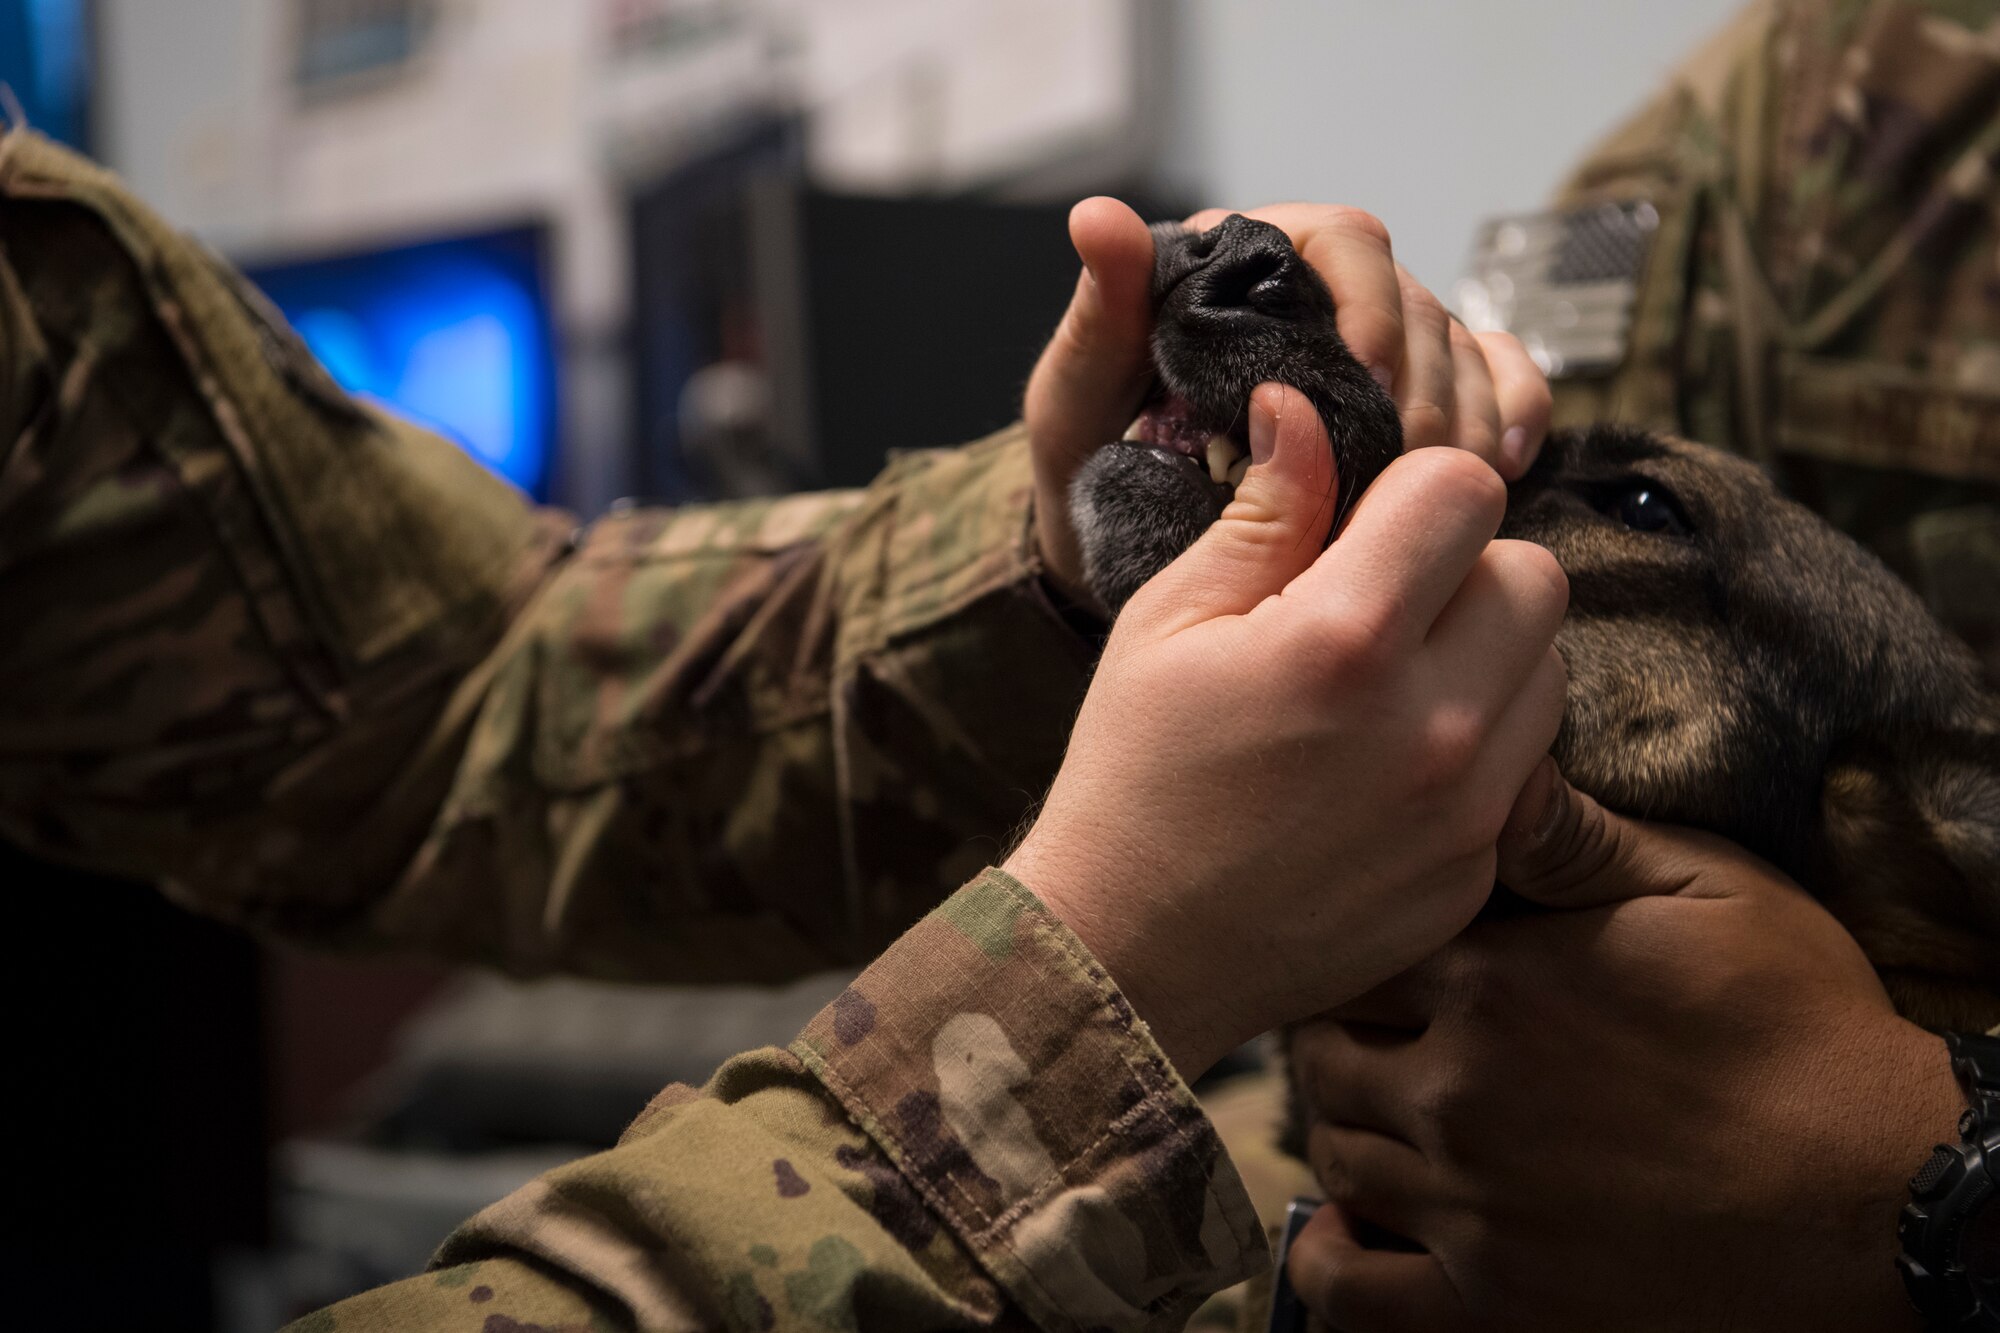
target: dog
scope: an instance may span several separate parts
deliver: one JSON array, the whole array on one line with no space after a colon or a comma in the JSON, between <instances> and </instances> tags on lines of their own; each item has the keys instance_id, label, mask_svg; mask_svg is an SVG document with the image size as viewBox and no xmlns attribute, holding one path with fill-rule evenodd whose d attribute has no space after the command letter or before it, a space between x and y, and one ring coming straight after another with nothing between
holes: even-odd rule
<instances>
[{"instance_id":1,"label":"dog","mask_svg":"<svg viewBox=\"0 0 2000 1333\"><path fill-rule=\"evenodd\" d=\"M1780 492L1757 466L1698 444L1610 425L1552 434L1531 471L1511 486L1501 536L1540 543L1554 554L1569 578L1571 603L1555 644L1569 669L1567 707L1553 753L1568 779L1613 810L1714 831L1758 853L1813 893L1859 941L1904 1015L1927 1026L1982 1030L2000 1022L2000 702L1985 688L1973 654L1934 622L1915 595L1871 554ZM1395 405L1339 340L1331 294L1278 228L1235 215L1204 234L1167 224L1155 226L1155 387L1127 439L1096 451L1070 492L1088 588L1113 615L1138 587L1188 547L1220 513L1242 473L1248 395L1273 379L1300 389L1320 413L1335 457L1342 513L1403 447Z\"/></svg>"}]
</instances>

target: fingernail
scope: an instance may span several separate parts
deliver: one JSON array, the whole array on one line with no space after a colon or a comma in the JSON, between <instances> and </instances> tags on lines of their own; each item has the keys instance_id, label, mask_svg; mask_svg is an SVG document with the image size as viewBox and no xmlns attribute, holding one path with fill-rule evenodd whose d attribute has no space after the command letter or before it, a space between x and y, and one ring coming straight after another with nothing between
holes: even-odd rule
<instances>
[{"instance_id":1,"label":"fingernail","mask_svg":"<svg viewBox=\"0 0 2000 1333\"><path fill-rule=\"evenodd\" d=\"M1517 476L1526 471L1528 450L1526 432L1523 426L1515 425L1507 429L1502 436L1500 447L1504 459L1508 465L1512 475Z\"/></svg>"},{"instance_id":2,"label":"fingernail","mask_svg":"<svg viewBox=\"0 0 2000 1333\"><path fill-rule=\"evenodd\" d=\"M1393 373L1388 367L1380 365L1371 365L1368 371L1385 393L1393 393Z\"/></svg>"},{"instance_id":3,"label":"fingernail","mask_svg":"<svg viewBox=\"0 0 2000 1333\"><path fill-rule=\"evenodd\" d=\"M1279 414L1275 411L1267 411L1253 403L1249 423L1249 443L1252 465L1260 465L1269 461L1274 453Z\"/></svg>"}]
</instances>

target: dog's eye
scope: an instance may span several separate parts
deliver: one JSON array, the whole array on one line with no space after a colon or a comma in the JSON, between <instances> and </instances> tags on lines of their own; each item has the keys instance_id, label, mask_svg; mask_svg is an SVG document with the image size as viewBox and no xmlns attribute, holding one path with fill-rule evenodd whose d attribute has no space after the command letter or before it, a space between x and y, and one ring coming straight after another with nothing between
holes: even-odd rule
<instances>
[{"instance_id":1,"label":"dog's eye","mask_svg":"<svg viewBox=\"0 0 2000 1333\"><path fill-rule=\"evenodd\" d=\"M1684 537L1691 535L1692 527L1676 498L1663 487L1649 481L1636 481L1611 493L1605 506L1606 514L1634 531Z\"/></svg>"}]
</instances>

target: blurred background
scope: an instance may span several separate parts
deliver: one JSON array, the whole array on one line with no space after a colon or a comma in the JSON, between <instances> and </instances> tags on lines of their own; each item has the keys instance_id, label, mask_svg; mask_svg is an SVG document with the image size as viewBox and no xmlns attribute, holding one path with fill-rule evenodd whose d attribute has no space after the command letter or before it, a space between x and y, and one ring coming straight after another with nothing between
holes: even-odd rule
<instances>
[{"instance_id":1,"label":"blurred background","mask_svg":"<svg viewBox=\"0 0 2000 1333\"><path fill-rule=\"evenodd\" d=\"M1293 197L1358 204L1385 218L1402 259L1427 285L1449 292L1480 218L1535 209L1570 164L1735 6L1721 0L791 0L0 0L0 68L14 116L103 160L168 216L250 271L342 383L440 428L531 495L590 517L625 495L668 504L868 481L891 449L956 443L1003 425L1076 276L1062 221L1075 198L1115 192L1154 218ZM105 885L11 857L0 874L27 915L15 930L63 960L16 995L21 1025L33 1224L24 1270L64 1297L68 1327L131 1322L77 1311L76 1291L144 1292L150 1328L257 1329L417 1268L453 1223L550 1164L608 1143L654 1091L748 1045L783 1040L841 984L825 976L786 991L637 991L559 981L526 985L400 963L317 959L265 948L170 909L143 887Z\"/></svg>"}]
</instances>

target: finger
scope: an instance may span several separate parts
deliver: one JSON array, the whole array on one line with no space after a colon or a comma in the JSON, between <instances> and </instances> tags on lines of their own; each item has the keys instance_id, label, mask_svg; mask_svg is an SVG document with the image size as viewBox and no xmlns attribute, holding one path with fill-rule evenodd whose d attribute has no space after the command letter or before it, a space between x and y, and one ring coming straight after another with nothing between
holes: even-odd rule
<instances>
[{"instance_id":1,"label":"finger","mask_svg":"<svg viewBox=\"0 0 2000 1333\"><path fill-rule=\"evenodd\" d=\"M1097 197L1081 201L1070 214L1070 237L1084 266L1071 302L1030 378L1026 408L1039 437L1069 444L1079 459L1122 432L1150 375L1149 337L1151 321L1150 287L1153 258L1152 236L1136 213L1117 199Z\"/></svg>"},{"instance_id":2,"label":"finger","mask_svg":"<svg viewBox=\"0 0 2000 1333\"><path fill-rule=\"evenodd\" d=\"M1267 383L1251 395L1249 429L1252 464L1223 513L1188 550L1140 590L1121 613L1121 625L1131 621L1140 633L1161 636L1218 616L1244 614L1283 590L1320 555L1335 511L1337 479L1323 423L1310 401L1293 388Z\"/></svg>"},{"instance_id":3,"label":"finger","mask_svg":"<svg viewBox=\"0 0 2000 1333\"><path fill-rule=\"evenodd\" d=\"M1491 369L1478 339L1456 319L1449 320L1449 336L1454 373L1455 407L1450 446L1474 453L1507 479L1500 448L1502 436L1499 403Z\"/></svg>"},{"instance_id":4,"label":"finger","mask_svg":"<svg viewBox=\"0 0 2000 1333\"><path fill-rule=\"evenodd\" d=\"M1436 298L1397 264L1405 342L1403 362L1396 375L1393 392L1402 421L1405 451L1452 443L1456 408L1456 378L1451 333L1453 322Z\"/></svg>"},{"instance_id":5,"label":"finger","mask_svg":"<svg viewBox=\"0 0 2000 1333\"><path fill-rule=\"evenodd\" d=\"M1474 335L1484 353L1498 402L1500 433L1498 472L1509 481L1520 479L1532 465L1546 437L1553 416L1553 399L1548 379L1515 335L1502 332L1487 332Z\"/></svg>"},{"instance_id":6,"label":"finger","mask_svg":"<svg viewBox=\"0 0 2000 1333\"><path fill-rule=\"evenodd\" d=\"M1359 209L1286 202L1251 211L1246 216L1271 223L1287 233L1299 254L1319 272L1335 302L1337 331L1351 353L1362 362L1385 390L1393 391L1406 349L1402 288L1388 230L1379 219Z\"/></svg>"},{"instance_id":7,"label":"finger","mask_svg":"<svg viewBox=\"0 0 2000 1333\"><path fill-rule=\"evenodd\" d=\"M1436 1170L1421 1152L1402 1140L1324 1119L1315 1119L1308 1128L1307 1160L1327 1200L1341 1205L1350 1218L1362 1220L1406 1240L1422 1244L1431 1231L1427 1223L1436 1216L1442 1190Z\"/></svg>"},{"instance_id":8,"label":"finger","mask_svg":"<svg viewBox=\"0 0 2000 1333\"><path fill-rule=\"evenodd\" d=\"M1421 1153L1425 1120L1419 1109L1419 1094L1428 1072L1429 1052L1422 1036L1365 1025L1316 1019L1289 1032L1286 1058L1310 1122L1327 1121L1393 1139Z\"/></svg>"},{"instance_id":9,"label":"finger","mask_svg":"<svg viewBox=\"0 0 2000 1333\"><path fill-rule=\"evenodd\" d=\"M1340 1005L1313 1020L1312 1025L1328 1021L1359 1029L1379 1029L1375 1039L1386 1042L1420 1036L1435 1019L1441 1008L1454 964L1452 955L1461 945L1456 939L1433 954L1355 998Z\"/></svg>"},{"instance_id":10,"label":"finger","mask_svg":"<svg viewBox=\"0 0 2000 1333\"><path fill-rule=\"evenodd\" d=\"M1568 585L1565 573L1545 547L1523 541L1495 540L1482 551L1461 585L1433 625L1425 642L1443 671L1469 691L1481 711L1481 721L1490 721L1509 707L1525 681L1549 653L1567 607Z\"/></svg>"},{"instance_id":11,"label":"finger","mask_svg":"<svg viewBox=\"0 0 2000 1333\"><path fill-rule=\"evenodd\" d=\"M1497 847L1499 879L1517 894L1546 906L1571 909L1599 906L1636 897L1678 894L1691 889L1699 877L1699 859L1689 855L1694 843L1683 831L1642 824L1606 810L1595 799L1569 785L1552 760L1544 760L1531 772L1507 816ZM1727 850L1719 840L1703 840L1711 853Z\"/></svg>"},{"instance_id":12,"label":"finger","mask_svg":"<svg viewBox=\"0 0 2000 1333\"><path fill-rule=\"evenodd\" d=\"M1477 818L1496 843L1503 837L1519 803L1519 795L1536 780L1560 729L1567 699L1567 673L1562 657L1552 647L1544 650L1488 732L1470 787L1492 805L1483 807ZM1493 867L1498 872L1498 853L1496 847Z\"/></svg>"},{"instance_id":13,"label":"finger","mask_svg":"<svg viewBox=\"0 0 2000 1333\"><path fill-rule=\"evenodd\" d=\"M1288 1275L1301 1301L1315 1317L1343 1333L1427 1333L1461 1326L1465 1311L1441 1266L1431 1255L1366 1249L1340 1205L1328 1204L1315 1213L1295 1239L1288 1260Z\"/></svg>"},{"instance_id":14,"label":"finger","mask_svg":"<svg viewBox=\"0 0 2000 1333\"><path fill-rule=\"evenodd\" d=\"M1074 570L1081 566L1068 520L1067 489L1078 468L1096 449L1122 436L1150 380L1150 286L1153 255L1151 235L1133 210L1111 198L1092 198L1077 205L1070 217L1070 235L1084 266L1071 303L1032 372L1022 408L1030 431L1035 464L1036 508L1046 552L1057 569Z\"/></svg>"},{"instance_id":15,"label":"finger","mask_svg":"<svg viewBox=\"0 0 2000 1333\"><path fill-rule=\"evenodd\" d=\"M1321 607L1343 632L1378 641L1393 650L1421 644L1493 537L1505 512L1506 490L1497 475L1480 460L1458 451L1430 448L1395 459L1360 498L1342 535L1291 590Z\"/></svg>"}]
</instances>

